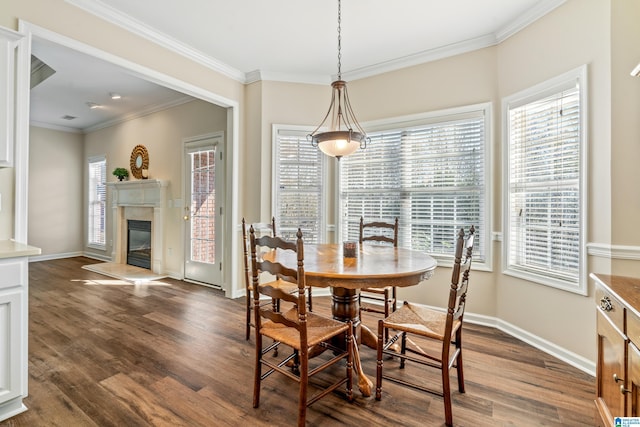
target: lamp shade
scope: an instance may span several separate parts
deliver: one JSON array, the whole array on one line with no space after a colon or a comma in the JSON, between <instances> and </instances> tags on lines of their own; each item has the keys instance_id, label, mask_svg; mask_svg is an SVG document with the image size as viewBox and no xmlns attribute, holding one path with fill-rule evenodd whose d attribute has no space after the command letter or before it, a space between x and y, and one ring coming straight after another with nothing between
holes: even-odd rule
<instances>
[{"instance_id":1,"label":"lamp shade","mask_svg":"<svg viewBox=\"0 0 640 427\"><path fill-rule=\"evenodd\" d=\"M332 157L340 158L344 156L349 155L356 151L361 145L365 138L365 137L362 133L347 130L345 131L332 131L321 133L316 135L316 140L318 147L323 153Z\"/></svg>"}]
</instances>

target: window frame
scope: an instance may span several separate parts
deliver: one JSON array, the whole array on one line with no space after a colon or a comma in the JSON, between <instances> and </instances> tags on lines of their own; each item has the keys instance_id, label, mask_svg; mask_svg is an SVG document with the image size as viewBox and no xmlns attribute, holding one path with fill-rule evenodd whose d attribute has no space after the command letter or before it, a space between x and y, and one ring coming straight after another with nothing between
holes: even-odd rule
<instances>
[{"instance_id":1,"label":"window frame","mask_svg":"<svg viewBox=\"0 0 640 427\"><path fill-rule=\"evenodd\" d=\"M106 250L107 236L107 192L106 188L107 180L107 162L106 155L98 155L88 157L87 162L87 185L88 189L87 198L87 214L86 212L87 228L86 243L88 248L100 250ZM104 189L104 208L102 221L104 225L104 243L94 242L90 239L93 234L92 230L93 222L91 218L93 196L98 193L95 190L92 186L91 166L96 163L102 163L104 170L104 179L103 183Z\"/></svg>"},{"instance_id":2,"label":"window frame","mask_svg":"<svg viewBox=\"0 0 640 427\"><path fill-rule=\"evenodd\" d=\"M502 105L503 187L503 239L502 268L504 274L554 288L587 296L588 291L587 270L587 252L586 248L587 234L588 184L587 178L588 154L588 91L587 66L583 65L574 69L506 97L502 98ZM577 283L546 275L542 272L534 272L529 269L510 264L510 253L512 242L510 234L511 226L511 190L510 192L512 166L510 160L511 147L510 128L510 113L511 109L520 107L543 99L556 94L572 84L577 84L580 110L579 115L579 144L580 150L578 163L579 171L578 183L579 187L579 246Z\"/></svg>"},{"instance_id":3,"label":"window frame","mask_svg":"<svg viewBox=\"0 0 640 427\"><path fill-rule=\"evenodd\" d=\"M272 184L271 211L276 220L278 234L280 234L281 225L280 214L278 209L279 203L279 184L280 180L279 173L280 152L279 147L279 138L278 136L280 132L289 132L304 135L310 134L315 128L313 126L274 124L272 126ZM319 214L318 241L315 243L326 243L328 238L328 220L328 192L331 190L329 182L329 164L327 156L322 153L318 149L311 146L311 142L307 142L311 148L318 151L318 155L321 162L321 182ZM304 229L302 235L304 240Z\"/></svg>"},{"instance_id":4,"label":"window frame","mask_svg":"<svg viewBox=\"0 0 640 427\"><path fill-rule=\"evenodd\" d=\"M363 127L367 133L371 133L392 130L407 129L418 126L448 122L480 114L484 115L484 184L484 192L482 199L484 206L484 228L479 230L479 224L474 224L481 236L484 247L484 261L474 259L474 269L481 271L493 271L492 262L493 257L492 242L493 204L492 200L493 188L492 160L493 122L492 102L481 103L385 119L363 123ZM336 193L336 217L338 221L336 233L338 241L344 240L342 218L343 218L341 193L340 195L341 176L340 167L336 171L337 178ZM453 256L430 253L437 261L439 266L449 267L453 265Z\"/></svg>"}]
</instances>

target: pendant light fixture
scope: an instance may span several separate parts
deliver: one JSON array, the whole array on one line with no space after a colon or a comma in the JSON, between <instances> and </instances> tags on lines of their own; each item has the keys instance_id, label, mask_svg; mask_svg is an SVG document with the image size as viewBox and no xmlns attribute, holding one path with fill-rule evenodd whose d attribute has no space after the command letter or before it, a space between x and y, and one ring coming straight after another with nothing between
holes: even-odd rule
<instances>
[{"instance_id":1,"label":"pendant light fixture","mask_svg":"<svg viewBox=\"0 0 640 427\"><path fill-rule=\"evenodd\" d=\"M337 80L332 83L332 94L330 106L323 120L313 132L307 136L313 146L317 147L325 154L339 159L354 152L359 148L365 148L370 139L366 134L357 120L350 104L347 88L347 82L341 79L341 0L338 0L338 69ZM321 130L330 117L330 127L328 131L319 131Z\"/></svg>"}]
</instances>

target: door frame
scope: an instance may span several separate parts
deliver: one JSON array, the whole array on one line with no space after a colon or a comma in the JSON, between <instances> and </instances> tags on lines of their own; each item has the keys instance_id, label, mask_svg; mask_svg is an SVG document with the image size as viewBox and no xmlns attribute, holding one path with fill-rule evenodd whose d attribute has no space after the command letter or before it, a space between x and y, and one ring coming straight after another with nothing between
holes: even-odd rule
<instances>
[{"instance_id":1,"label":"door frame","mask_svg":"<svg viewBox=\"0 0 640 427\"><path fill-rule=\"evenodd\" d=\"M210 145L201 142L212 139L220 139L223 155L226 151L225 136L225 131L217 131L206 134L183 138L182 143L182 171L183 187L182 185L183 214L187 204L190 202L187 197L189 190L190 181L187 175L186 167L187 157L187 144L196 144L200 142L204 146ZM226 260L226 245L227 233L224 232L225 228L224 226L226 218L226 199L227 189L225 180L221 195L222 205L222 218L220 230L216 230L216 233L221 232L220 245L222 254L218 260L221 264L221 275L224 283L226 283L225 278L227 268L223 267ZM182 227L181 232L183 245L183 256L182 271L184 280L206 286L222 289L223 286L194 281L186 278L186 266L188 250L186 246L186 238L189 233L187 225L187 221L182 221ZM222 178L226 180L226 172L225 161L223 157L220 162ZM216 176L219 170L216 167ZM219 196L216 193L216 202Z\"/></svg>"},{"instance_id":2,"label":"door frame","mask_svg":"<svg viewBox=\"0 0 640 427\"><path fill-rule=\"evenodd\" d=\"M227 124L225 132L225 173L226 191L225 204L227 210L223 228L234 231L238 226L239 198L232 195L239 195L239 108L240 102L217 94L209 90L191 84L179 79L130 61L92 46L20 19L18 23L19 32L25 36L18 44L16 66L16 112L15 116L16 130L15 165L14 238L21 242L27 242L29 146L30 68L31 47L33 39L59 44L116 65L141 78L222 107L227 108ZM233 284L239 282L238 278L240 270L239 241L233 238L233 233L227 233L224 258L229 261L229 268L225 269L223 288L226 298L234 298L241 295L240 290L233 288ZM171 51L171 46L161 45Z\"/></svg>"}]
</instances>

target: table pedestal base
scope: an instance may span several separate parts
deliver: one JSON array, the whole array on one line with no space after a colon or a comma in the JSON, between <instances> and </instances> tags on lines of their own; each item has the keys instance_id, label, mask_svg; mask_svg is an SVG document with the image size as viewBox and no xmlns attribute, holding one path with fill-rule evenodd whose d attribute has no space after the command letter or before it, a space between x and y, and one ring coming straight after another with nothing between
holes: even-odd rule
<instances>
[{"instance_id":1,"label":"table pedestal base","mask_svg":"<svg viewBox=\"0 0 640 427\"><path fill-rule=\"evenodd\" d=\"M373 385L372 381L367 378L362 369L359 352L359 345L362 343L372 348L376 348L377 344L377 338L367 327L361 324L359 314L360 310L358 289L349 289L336 287L332 287L332 310L333 318L340 321L345 322L351 321L353 323L355 336L353 342L354 369L359 378L358 383L359 389L364 397L370 397Z\"/></svg>"}]
</instances>

